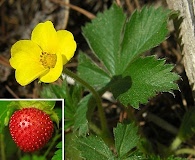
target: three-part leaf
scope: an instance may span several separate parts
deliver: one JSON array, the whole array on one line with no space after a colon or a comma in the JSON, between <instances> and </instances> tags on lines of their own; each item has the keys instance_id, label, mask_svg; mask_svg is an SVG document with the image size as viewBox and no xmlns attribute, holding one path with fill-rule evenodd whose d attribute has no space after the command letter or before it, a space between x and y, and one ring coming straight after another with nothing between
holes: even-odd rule
<instances>
[{"instance_id":1,"label":"three-part leaf","mask_svg":"<svg viewBox=\"0 0 195 160\"><path fill-rule=\"evenodd\" d=\"M167 22L170 11L162 8L155 9L154 7L145 7L140 11L135 11L129 19L126 17L121 8L113 4L111 8L102 14L98 14L94 20L83 28L83 33L92 50L101 63L101 66L96 64L93 60L81 53L80 52L78 71L80 77L82 78L94 87L100 89L103 87L107 87L108 91L110 89L117 99L125 106L130 105L137 109L140 103L145 103L153 96L158 92L165 91L170 91L173 89L177 89L177 84L173 83L180 77L171 72L173 66L165 64L164 60L157 60L154 58L140 58L141 54L161 43L165 39L168 32L167 27Z\"/></svg>"}]
</instances>

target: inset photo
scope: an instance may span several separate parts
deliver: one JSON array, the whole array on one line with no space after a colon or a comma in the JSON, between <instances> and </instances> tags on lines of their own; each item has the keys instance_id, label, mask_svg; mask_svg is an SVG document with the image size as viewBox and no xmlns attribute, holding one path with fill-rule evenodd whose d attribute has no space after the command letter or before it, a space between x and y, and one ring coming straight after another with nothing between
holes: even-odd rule
<instances>
[{"instance_id":1,"label":"inset photo","mask_svg":"<svg viewBox=\"0 0 195 160\"><path fill-rule=\"evenodd\" d=\"M0 102L0 159L3 160L52 160L63 160L64 158L64 99L1 99Z\"/></svg>"}]
</instances>

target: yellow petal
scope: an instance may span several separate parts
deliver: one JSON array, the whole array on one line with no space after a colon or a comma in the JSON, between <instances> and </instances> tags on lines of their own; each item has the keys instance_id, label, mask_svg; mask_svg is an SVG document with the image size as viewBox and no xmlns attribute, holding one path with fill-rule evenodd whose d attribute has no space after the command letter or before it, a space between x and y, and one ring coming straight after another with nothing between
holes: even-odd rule
<instances>
[{"instance_id":1,"label":"yellow petal","mask_svg":"<svg viewBox=\"0 0 195 160\"><path fill-rule=\"evenodd\" d=\"M64 64L72 58L75 52L76 48L76 43L72 34L72 33L66 30L59 30L58 32L57 30L58 43L59 41L57 48L57 52L55 53L60 54L61 54L65 57L63 59L64 63L63 61Z\"/></svg>"},{"instance_id":2,"label":"yellow petal","mask_svg":"<svg viewBox=\"0 0 195 160\"><path fill-rule=\"evenodd\" d=\"M62 72L63 67L63 63L62 56L63 55L57 54L57 59L56 64L54 68L50 68L49 72L47 74L43 75L40 77L40 81L46 83L50 83L56 81L60 76Z\"/></svg>"},{"instance_id":3,"label":"yellow petal","mask_svg":"<svg viewBox=\"0 0 195 160\"><path fill-rule=\"evenodd\" d=\"M22 40L17 42L12 46L11 51L10 65L14 68L16 69L16 78L17 82L23 86L24 86L30 83L41 75L46 73L48 69L46 69L41 65L40 60L40 53L42 52L38 45L33 42L29 40Z\"/></svg>"},{"instance_id":4,"label":"yellow petal","mask_svg":"<svg viewBox=\"0 0 195 160\"><path fill-rule=\"evenodd\" d=\"M40 66L34 65L31 63L27 62L26 64L25 62L23 68L21 65L21 68L16 69L15 75L16 79L16 80L20 85L24 86L30 83L41 76L42 75L46 74L49 70L50 69L40 68Z\"/></svg>"},{"instance_id":5,"label":"yellow petal","mask_svg":"<svg viewBox=\"0 0 195 160\"><path fill-rule=\"evenodd\" d=\"M16 69L17 68L21 65L22 65L24 61L28 61L29 64L32 61L39 61L40 57L40 55L42 52L42 51L37 44L36 44L29 40L21 40L17 42L12 46L11 51L10 65L14 68Z\"/></svg>"},{"instance_id":6,"label":"yellow petal","mask_svg":"<svg viewBox=\"0 0 195 160\"><path fill-rule=\"evenodd\" d=\"M47 21L43 23L40 23L36 26L32 32L31 39L33 41L39 45L43 51L48 53L55 54L56 52L56 46L58 42L57 41L57 34L52 22L51 21Z\"/></svg>"}]
</instances>

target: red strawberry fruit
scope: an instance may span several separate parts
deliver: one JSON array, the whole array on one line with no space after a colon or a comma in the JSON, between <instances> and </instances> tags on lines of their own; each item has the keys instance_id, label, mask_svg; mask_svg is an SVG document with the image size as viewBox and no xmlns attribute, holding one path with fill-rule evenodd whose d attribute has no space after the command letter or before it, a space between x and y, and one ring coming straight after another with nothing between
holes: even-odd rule
<instances>
[{"instance_id":1,"label":"red strawberry fruit","mask_svg":"<svg viewBox=\"0 0 195 160\"><path fill-rule=\"evenodd\" d=\"M11 135L12 138L19 148L25 152L31 152L36 151L42 148L49 140L52 136L52 134L54 130L54 126L52 121L49 116L44 112L43 111L36 108L23 108L23 109L13 112L15 113L11 116L9 124L9 128Z\"/></svg>"}]
</instances>

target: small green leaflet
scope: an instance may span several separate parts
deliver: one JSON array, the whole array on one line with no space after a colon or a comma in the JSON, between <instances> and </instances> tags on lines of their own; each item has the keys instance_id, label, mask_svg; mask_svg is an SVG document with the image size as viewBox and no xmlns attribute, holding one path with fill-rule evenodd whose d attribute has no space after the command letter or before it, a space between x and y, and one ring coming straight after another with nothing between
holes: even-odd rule
<instances>
[{"instance_id":1,"label":"small green leaflet","mask_svg":"<svg viewBox=\"0 0 195 160\"><path fill-rule=\"evenodd\" d=\"M99 160L113 160L114 158L114 157L111 151L107 145L105 144L103 140L98 137L93 136L90 136L86 137L81 137L76 139L77 147L78 150L82 152L81 153L82 157L86 159L87 160L92 160L90 159Z\"/></svg>"},{"instance_id":2,"label":"small green leaflet","mask_svg":"<svg viewBox=\"0 0 195 160\"><path fill-rule=\"evenodd\" d=\"M64 95L65 101L65 106L64 110L65 114L65 130L73 126L75 122L75 119L78 117L75 117L76 112L78 109L78 104L81 98L81 94L82 90L80 85L77 84L73 86L69 86L69 88L67 84L65 84L65 97Z\"/></svg>"},{"instance_id":3,"label":"small green leaflet","mask_svg":"<svg viewBox=\"0 0 195 160\"><path fill-rule=\"evenodd\" d=\"M104 65L107 69L109 71L110 75L114 75L115 74L116 63L120 57L119 53L120 49L120 45L122 38L122 33L126 18L122 10L122 9L115 5L113 5L110 9L106 11L102 14L101 13L97 15L97 18L92 21L92 23L86 25L83 29L83 33L91 48L94 52L94 53Z\"/></svg>"},{"instance_id":4,"label":"small green leaflet","mask_svg":"<svg viewBox=\"0 0 195 160\"><path fill-rule=\"evenodd\" d=\"M126 125L118 123L117 127L114 129L115 145L118 155L118 157L123 158L127 157L128 152L132 150L132 149L136 147L139 141L139 138L137 134L137 127L133 126L135 125L133 124Z\"/></svg>"},{"instance_id":5,"label":"small green leaflet","mask_svg":"<svg viewBox=\"0 0 195 160\"><path fill-rule=\"evenodd\" d=\"M80 123L78 125L79 127L81 122L82 123L84 121L80 121L79 117L80 118L82 119L84 114L80 114L80 116L77 116L75 117L76 112L78 112L77 114L81 113L76 110L78 110L81 108L78 108L78 104L81 99L82 95L82 87L78 84L73 85L69 86L68 85L66 81L66 79L64 79L62 85L55 85L51 84L49 85L45 85L42 92L41 91L41 96L45 98L53 98L51 97L57 98L61 98L65 99L64 114L65 112L65 130L73 126L75 122L75 118L76 120L77 118L76 122ZM86 109L81 111L85 111L87 108L86 106ZM87 121L86 119L85 123Z\"/></svg>"},{"instance_id":6,"label":"small green leaflet","mask_svg":"<svg viewBox=\"0 0 195 160\"><path fill-rule=\"evenodd\" d=\"M130 105L134 107L135 108L139 108L140 103L144 104L148 102L148 98L152 97L156 95L156 92L167 92L173 89L178 89L177 85L174 81L178 80L178 75L172 72L173 66L169 64L164 65L165 61L165 60L162 59L156 60L154 56L147 56L149 57L141 58L141 57L135 60L126 70L122 75L123 79L129 77L129 88L126 92L122 93L117 97L121 103L123 103L125 106Z\"/></svg>"},{"instance_id":7,"label":"small green leaflet","mask_svg":"<svg viewBox=\"0 0 195 160\"><path fill-rule=\"evenodd\" d=\"M42 98L65 98L66 96L66 83L63 81L62 85L47 84L43 84L43 89L42 89L40 94Z\"/></svg>"},{"instance_id":8,"label":"small green leaflet","mask_svg":"<svg viewBox=\"0 0 195 160\"><path fill-rule=\"evenodd\" d=\"M65 159L70 160L82 160L82 158L80 158L80 154L81 155L79 150L75 147L77 147L77 141L74 139L77 139L77 135L78 136L76 132L68 132L70 133L66 133L65 136Z\"/></svg>"},{"instance_id":9,"label":"small green leaflet","mask_svg":"<svg viewBox=\"0 0 195 160\"><path fill-rule=\"evenodd\" d=\"M56 145L56 149L57 147L58 149L56 152L55 150L55 154L52 158L52 160L61 160L62 158L62 142L60 142Z\"/></svg>"},{"instance_id":10,"label":"small green leaflet","mask_svg":"<svg viewBox=\"0 0 195 160\"><path fill-rule=\"evenodd\" d=\"M77 130L78 128L79 135L86 135L89 130L88 125L87 115L88 105L90 101L91 97L91 94L90 94L86 96L79 102L78 107L78 109L76 111L75 117L74 130Z\"/></svg>"},{"instance_id":11,"label":"small green leaflet","mask_svg":"<svg viewBox=\"0 0 195 160\"><path fill-rule=\"evenodd\" d=\"M4 126L8 124L9 120L8 116L7 118L7 113L9 110L9 108L7 107L11 102L10 101L6 101L2 100L1 102L0 100L0 134L1 134L4 127L6 127Z\"/></svg>"}]
</instances>

